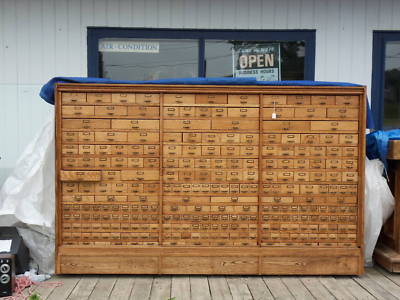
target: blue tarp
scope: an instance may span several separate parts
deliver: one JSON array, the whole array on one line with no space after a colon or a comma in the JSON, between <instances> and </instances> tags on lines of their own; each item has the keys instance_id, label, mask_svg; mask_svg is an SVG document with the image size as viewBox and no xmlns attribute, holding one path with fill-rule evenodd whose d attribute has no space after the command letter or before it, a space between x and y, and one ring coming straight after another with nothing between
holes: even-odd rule
<instances>
[{"instance_id":1,"label":"blue tarp","mask_svg":"<svg viewBox=\"0 0 400 300\"><path fill-rule=\"evenodd\" d=\"M374 159L379 158L384 164L387 169L387 161L386 159L388 150L388 146L389 140L400 140L400 129L393 129L395 130L383 131L379 130L369 134L366 137L366 154L369 159Z\"/></svg>"},{"instance_id":2,"label":"blue tarp","mask_svg":"<svg viewBox=\"0 0 400 300\"><path fill-rule=\"evenodd\" d=\"M40 97L44 99L47 102L54 105L54 84L59 83L87 83L110 84L161 84L178 85L182 84L195 85L247 85L270 86L362 86L357 84L342 82L309 81L257 81L254 77L244 78L187 78L165 79L145 81L130 81L112 80L104 78L76 77L55 77L50 80L41 88ZM369 106L367 103L367 128L374 128L374 123L371 111Z\"/></svg>"}]
</instances>

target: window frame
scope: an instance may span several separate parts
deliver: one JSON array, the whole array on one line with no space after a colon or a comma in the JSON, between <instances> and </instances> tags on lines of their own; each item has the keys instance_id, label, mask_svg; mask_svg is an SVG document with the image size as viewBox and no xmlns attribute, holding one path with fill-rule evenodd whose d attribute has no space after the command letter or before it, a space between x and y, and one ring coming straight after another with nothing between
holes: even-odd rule
<instances>
[{"instance_id":1,"label":"window frame","mask_svg":"<svg viewBox=\"0 0 400 300\"><path fill-rule=\"evenodd\" d=\"M199 41L198 62L198 77L205 77L205 40L236 40L249 41L253 40L278 41L294 41L301 40L306 42L306 50L304 60L304 80L314 80L315 76L315 42L316 30L220 30L186 29L144 28L120 28L98 27L87 27L87 71L89 77L100 77L98 42L101 38L126 38L161 39L195 39Z\"/></svg>"},{"instance_id":2,"label":"window frame","mask_svg":"<svg viewBox=\"0 0 400 300\"><path fill-rule=\"evenodd\" d=\"M385 71L385 48L386 42L395 41L400 41L400 31L390 31L374 30L373 33L373 42L372 65L371 93L371 106L375 122L375 129L380 130L384 129L383 125L384 109L384 93Z\"/></svg>"}]
</instances>

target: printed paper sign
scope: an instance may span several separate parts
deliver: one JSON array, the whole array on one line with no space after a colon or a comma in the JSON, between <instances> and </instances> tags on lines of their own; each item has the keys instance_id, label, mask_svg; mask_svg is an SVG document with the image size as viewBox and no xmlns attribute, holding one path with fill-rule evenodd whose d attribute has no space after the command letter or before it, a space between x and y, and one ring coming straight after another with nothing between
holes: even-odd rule
<instances>
[{"instance_id":1,"label":"printed paper sign","mask_svg":"<svg viewBox=\"0 0 400 300\"><path fill-rule=\"evenodd\" d=\"M254 77L258 80L263 81L277 81L281 79L280 68L280 47L279 43L263 44L252 43L248 44L235 45L233 49L233 57L234 77Z\"/></svg>"},{"instance_id":2,"label":"printed paper sign","mask_svg":"<svg viewBox=\"0 0 400 300\"><path fill-rule=\"evenodd\" d=\"M120 40L99 40L99 52L124 52L145 53L159 53L159 42L138 41Z\"/></svg>"}]
</instances>

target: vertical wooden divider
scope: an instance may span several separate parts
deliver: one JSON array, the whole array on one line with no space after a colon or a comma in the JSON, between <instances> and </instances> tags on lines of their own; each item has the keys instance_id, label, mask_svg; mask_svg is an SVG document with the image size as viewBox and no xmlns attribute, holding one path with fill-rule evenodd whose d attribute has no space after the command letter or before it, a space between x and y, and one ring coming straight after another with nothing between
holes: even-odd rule
<instances>
[{"instance_id":1,"label":"vertical wooden divider","mask_svg":"<svg viewBox=\"0 0 400 300\"><path fill-rule=\"evenodd\" d=\"M163 240L163 223L162 225L163 217L163 107L164 93L160 93L160 103L159 108L160 112L159 121L160 122L159 127L159 145L160 149L159 158L160 159L159 166L159 183L160 181L159 191L158 196L159 194L159 246L162 246ZM160 263L161 261L161 256L160 258Z\"/></svg>"},{"instance_id":2,"label":"vertical wooden divider","mask_svg":"<svg viewBox=\"0 0 400 300\"><path fill-rule=\"evenodd\" d=\"M261 225L261 215L262 217L261 211L262 203L261 199L262 189L262 157L263 135L263 109L262 111L263 105L263 94L259 94L259 151L258 160L259 158L258 165L258 206L257 239L257 243L260 248L261 246L261 232L262 234ZM261 267L261 263L260 261L261 257L259 257L259 270Z\"/></svg>"}]
</instances>

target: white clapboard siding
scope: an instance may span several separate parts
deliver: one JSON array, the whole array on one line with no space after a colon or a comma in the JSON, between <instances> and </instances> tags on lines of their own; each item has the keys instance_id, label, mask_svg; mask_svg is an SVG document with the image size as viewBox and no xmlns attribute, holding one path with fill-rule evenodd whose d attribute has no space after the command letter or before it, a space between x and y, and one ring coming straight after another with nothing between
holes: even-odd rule
<instances>
[{"instance_id":1,"label":"white clapboard siding","mask_svg":"<svg viewBox=\"0 0 400 300\"><path fill-rule=\"evenodd\" d=\"M47 80L55 76L87 76L87 26L122 27L233 29L316 29L315 80L346 81L367 85L370 93L372 60L372 30L400 30L400 1L396 0L17 0L0 0L0 158L0 184L12 168L21 152L53 108L41 100L37 95L40 88Z\"/></svg>"}]
</instances>

